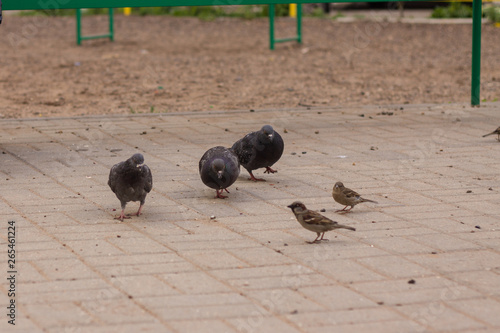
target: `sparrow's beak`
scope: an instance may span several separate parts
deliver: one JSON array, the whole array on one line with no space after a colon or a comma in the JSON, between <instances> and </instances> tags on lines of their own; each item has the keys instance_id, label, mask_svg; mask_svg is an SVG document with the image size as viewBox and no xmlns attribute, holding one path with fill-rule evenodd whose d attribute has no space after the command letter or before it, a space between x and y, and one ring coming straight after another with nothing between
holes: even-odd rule
<instances>
[{"instance_id":1,"label":"sparrow's beak","mask_svg":"<svg viewBox=\"0 0 500 333\"><path fill-rule=\"evenodd\" d=\"M223 171L218 171L217 174L218 178L221 179L223 175Z\"/></svg>"},{"instance_id":2,"label":"sparrow's beak","mask_svg":"<svg viewBox=\"0 0 500 333\"><path fill-rule=\"evenodd\" d=\"M293 205L291 204L286 207L293 209Z\"/></svg>"}]
</instances>

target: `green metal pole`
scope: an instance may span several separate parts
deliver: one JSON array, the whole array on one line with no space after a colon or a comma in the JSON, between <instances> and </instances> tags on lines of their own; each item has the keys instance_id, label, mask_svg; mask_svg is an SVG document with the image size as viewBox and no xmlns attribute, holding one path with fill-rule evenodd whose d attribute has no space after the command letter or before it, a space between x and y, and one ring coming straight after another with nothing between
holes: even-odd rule
<instances>
[{"instance_id":1,"label":"green metal pole","mask_svg":"<svg viewBox=\"0 0 500 333\"><path fill-rule=\"evenodd\" d=\"M270 50L274 50L275 39L274 36L274 22L275 10L275 6L274 4L270 4L268 5L269 17L269 29L270 46Z\"/></svg>"},{"instance_id":2,"label":"green metal pole","mask_svg":"<svg viewBox=\"0 0 500 333\"><path fill-rule=\"evenodd\" d=\"M81 10L82 9L78 8L76 10L76 25L77 45L81 45L81 40L82 42L81 35Z\"/></svg>"},{"instance_id":3,"label":"green metal pole","mask_svg":"<svg viewBox=\"0 0 500 333\"><path fill-rule=\"evenodd\" d=\"M113 25L114 27L113 20L113 8L109 8L109 13L108 11L109 17L109 35L110 41L114 41L114 30Z\"/></svg>"},{"instance_id":4,"label":"green metal pole","mask_svg":"<svg viewBox=\"0 0 500 333\"><path fill-rule=\"evenodd\" d=\"M297 4L297 41L298 43L302 43L302 4L298 3L300 4Z\"/></svg>"},{"instance_id":5,"label":"green metal pole","mask_svg":"<svg viewBox=\"0 0 500 333\"><path fill-rule=\"evenodd\" d=\"M473 0L473 13L472 36L472 59L471 82L471 106L478 106L480 103L480 74L481 64L480 66L481 58L481 36L482 14L482 0Z\"/></svg>"}]
</instances>

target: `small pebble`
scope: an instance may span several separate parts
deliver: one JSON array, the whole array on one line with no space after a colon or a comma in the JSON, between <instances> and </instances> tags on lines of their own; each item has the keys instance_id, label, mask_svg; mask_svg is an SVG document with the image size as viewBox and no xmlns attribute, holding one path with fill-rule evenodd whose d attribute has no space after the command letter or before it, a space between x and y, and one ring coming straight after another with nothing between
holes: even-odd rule
<instances>
[{"instance_id":1,"label":"small pebble","mask_svg":"<svg viewBox=\"0 0 500 333\"><path fill-rule=\"evenodd\" d=\"M468 191L465 192L467 193L472 193L472 190L468 190Z\"/></svg>"},{"instance_id":2,"label":"small pebble","mask_svg":"<svg viewBox=\"0 0 500 333\"><path fill-rule=\"evenodd\" d=\"M407 282L410 284L414 284L417 282L413 279L411 279Z\"/></svg>"},{"instance_id":3,"label":"small pebble","mask_svg":"<svg viewBox=\"0 0 500 333\"><path fill-rule=\"evenodd\" d=\"M212 218L212 220L216 218L216 216L215 215L211 215L210 218L211 220Z\"/></svg>"},{"instance_id":4,"label":"small pebble","mask_svg":"<svg viewBox=\"0 0 500 333\"><path fill-rule=\"evenodd\" d=\"M480 229L482 228L478 225L476 225L475 227L476 229Z\"/></svg>"},{"instance_id":5,"label":"small pebble","mask_svg":"<svg viewBox=\"0 0 500 333\"><path fill-rule=\"evenodd\" d=\"M326 212L326 208L325 210L324 208L319 211L321 212Z\"/></svg>"}]
</instances>

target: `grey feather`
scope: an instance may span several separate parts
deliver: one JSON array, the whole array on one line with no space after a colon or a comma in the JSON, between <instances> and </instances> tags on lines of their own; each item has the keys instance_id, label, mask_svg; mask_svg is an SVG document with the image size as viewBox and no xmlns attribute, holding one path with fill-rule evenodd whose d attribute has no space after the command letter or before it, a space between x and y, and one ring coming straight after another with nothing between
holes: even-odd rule
<instances>
[{"instance_id":1,"label":"grey feather","mask_svg":"<svg viewBox=\"0 0 500 333\"><path fill-rule=\"evenodd\" d=\"M269 171L271 166L277 162L282 156L284 149L284 143L282 137L269 125L265 125L260 130L248 134L244 137L233 144L232 148L238 157L241 165L253 176L252 171L261 168L266 168L269 173ZM272 168L270 172L275 172Z\"/></svg>"},{"instance_id":2,"label":"grey feather","mask_svg":"<svg viewBox=\"0 0 500 333\"><path fill-rule=\"evenodd\" d=\"M226 189L234 183L239 176L240 166L238 159L234 152L230 149L221 146L217 146L207 150L201 158L199 162L199 171L202 182L209 187L217 190L217 197L224 197L218 192Z\"/></svg>"},{"instance_id":3,"label":"grey feather","mask_svg":"<svg viewBox=\"0 0 500 333\"><path fill-rule=\"evenodd\" d=\"M153 183L151 171L148 166L144 164L144 158L142 154L135 154L125 161L116 164L111 168L109 176L108 185L120 201L122 210L122 216L127 202L134 201L140 201L140 208L137 214L140 214L140 210L144 204L147 194L151 191Z\"/></svg>"}]
</instances>

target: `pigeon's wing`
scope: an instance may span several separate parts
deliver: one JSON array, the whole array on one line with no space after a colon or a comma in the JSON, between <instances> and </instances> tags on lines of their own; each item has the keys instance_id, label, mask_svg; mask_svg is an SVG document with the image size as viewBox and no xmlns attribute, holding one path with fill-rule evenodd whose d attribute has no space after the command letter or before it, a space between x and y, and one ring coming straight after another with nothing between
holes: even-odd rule
<instances>
[{"instance_id":1,"label":"pigeon's wing","mask_svg":"<svg viewBox=\"0 0 500 333\"><path fill-rule=\"evenodd\" d=\"M249 163L251 161L253 153L254 144L252 143L254 135L254 133L249 133L251 134L248 134L243 138L237 141L232 147L232 149L238 157L240 164L245 165Z\"/></svg>"},{"instance_id":2,"label":"pigeon's wing","mask_svg":"<svg viewBox=\"0 0 500 333\"><path fill-rule=\"evenodd\" d=\"M118 168L119 170L119 164L116 164L111 168L108 180L108 184L111 189L115 194L116 192L119 179Z\"/></svg>"},{"instance_id":3,"label":"pigeon's wing","mask_svg":"<svg viewBox=\"0 0 500 333\"><path fill-rule=\"evenodd\" d=\"M144 186L144 190L149 193L151 191L153 184L152 174L151 171L147 165L143 165L142 170L142 178L143 176L145 181Z\"/></svg>"},{"instance_id":4,"label":"pigeon's wing","mask_svg":"<svg viewBox=\"0 0 500 333\"><path fill-rule=\"evenodd\" d=\"M276 153L276 158L279 160L281 157L283 153L284 149L284 142L282 138L279 133L275 131L275 139L274 139L276 143L275 145Z\"/></svg>"}]
</instances>

